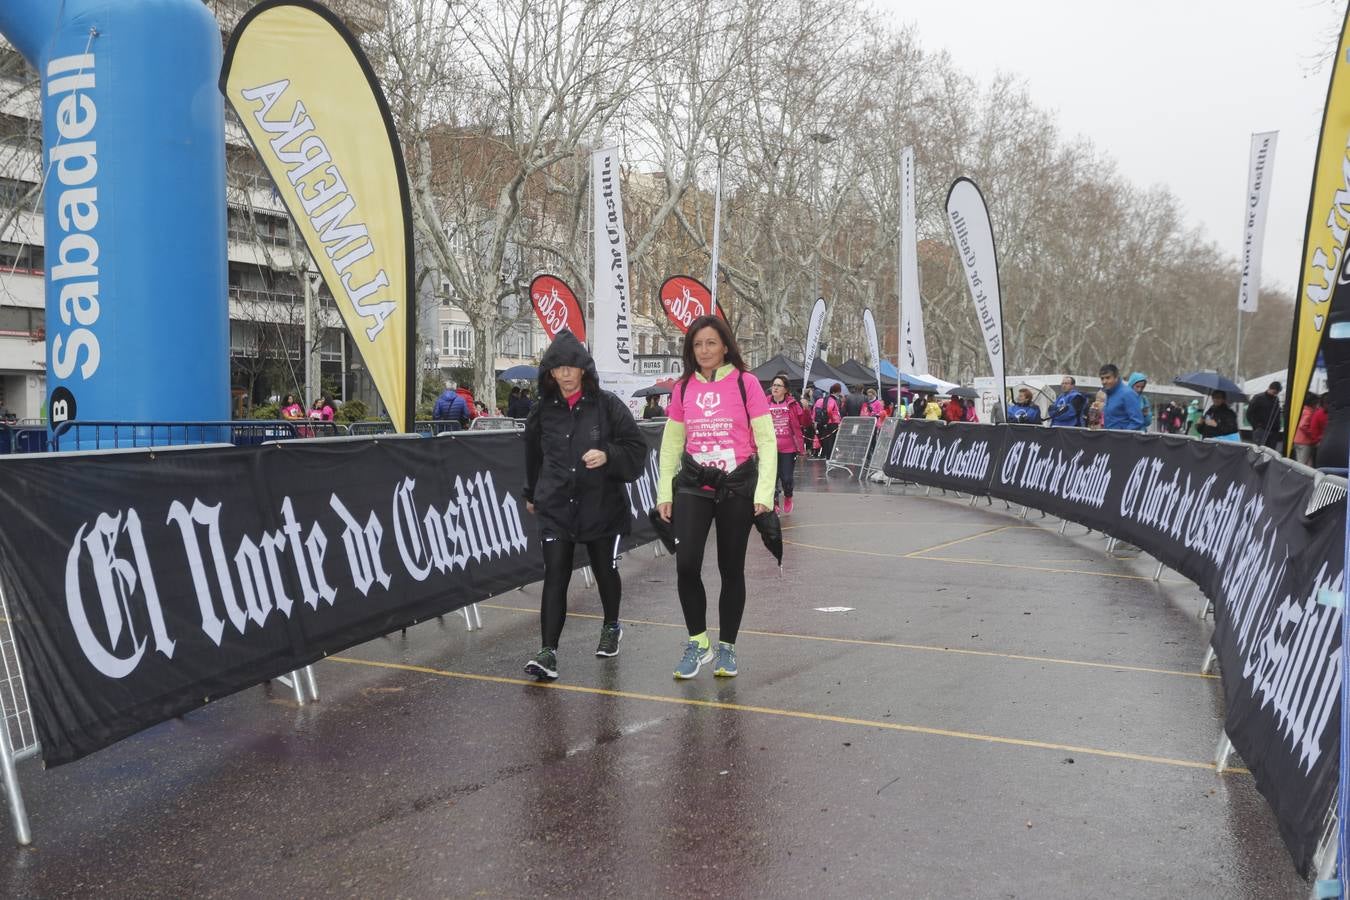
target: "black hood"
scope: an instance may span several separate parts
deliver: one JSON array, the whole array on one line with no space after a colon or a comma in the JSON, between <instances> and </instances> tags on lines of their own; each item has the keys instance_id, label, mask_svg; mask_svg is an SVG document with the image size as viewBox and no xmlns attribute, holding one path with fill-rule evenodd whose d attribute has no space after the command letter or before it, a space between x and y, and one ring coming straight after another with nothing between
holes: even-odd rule
<instances>
[{"instance_id":1,"label":"black hood","mask_svg":"<svg viewBox=\"0 0 1350 900\"><path fill-rule=\"evenodd\" d=\"M541 397L546 388L553 385L551 377L547 386L543 377L553 369L560 366L570 366L580 368L598 384L598 376L592 356L585 346L569 330L562 330L555 338L542 355L539 366L539 385Z\"/></svg>"}]
</instances>

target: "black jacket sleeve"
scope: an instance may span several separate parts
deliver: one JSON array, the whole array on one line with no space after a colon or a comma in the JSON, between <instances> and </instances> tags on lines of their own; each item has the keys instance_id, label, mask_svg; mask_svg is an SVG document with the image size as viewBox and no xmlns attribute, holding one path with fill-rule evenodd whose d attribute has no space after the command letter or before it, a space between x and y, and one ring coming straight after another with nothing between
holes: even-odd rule
<instances>
[{"instance_id":1,"label":"black jacket sleeve","mask_svg":"<svg viewBox=\"0 0 1350 900\"><path fill-rule=\"evenodd\" d=\"M522 493L527 502L533 502L535 485L542 465L542 456L540 412L543 403L534 404L527 417L524 430L525 460L526 478Z\"/></svg>"},{"instance_id":2,"label":"black jacket sleeve","mask_svg":"<svg viewBox=\"0 0 1350 900\"><path fill-rule=\"evenodd\" d=\"M645 467L648 451L648 445L631 413L623 402L609 392L604 392L603 399L608 424L609 438L606 448L608 477L612 480L630 483L640 477Z\"/></svg>"}]
</instances>

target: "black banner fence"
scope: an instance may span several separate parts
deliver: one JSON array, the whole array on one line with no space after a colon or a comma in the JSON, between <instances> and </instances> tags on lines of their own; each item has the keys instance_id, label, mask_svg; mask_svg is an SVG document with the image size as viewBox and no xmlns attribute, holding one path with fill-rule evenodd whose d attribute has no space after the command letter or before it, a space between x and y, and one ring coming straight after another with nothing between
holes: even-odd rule
<instances>
[{"instance_id":1,"label":"black banner fence","mask_svg":"<svg viewBox=\"0 0 1350 900\"><path fill-rule=\"evenodd\" d=\"M1277 818L1281 834L1300 873L1307 875L1338 782L1341 608L1317 602L1321 591L1341 592L1344 579L1345 502L1321 505L1316 496L1321 476L1245 445L1152 434L1010 425L951 424L912 420L901 423L884 470L888 477L1002 499L1048 512L1133 544L1197 584L1216 610L1212 645L1221 666L1226 707L1225 732L1246 763Z\"/></svg>"},{"instance_id":2,"label":"black banner fence","mask_svg":"<svg viewBox=\"0 0 1350 900\"><path fill-rule=\"evenodd\" d=\"M138 731L244 688L304 667L334 652L543 578L535 521L525 510L523 444L518 433L489 432L436 438L345 439L248 447L15 456L0 459L0 493L10 514L0 521L0 578L28 684L34 723L46 765L72 761ZM655 504L657 429L643 429L652 448L645 474L628 488L634 524L624 550L655 540L646 513Z\"/></svg>"}]
</instances>

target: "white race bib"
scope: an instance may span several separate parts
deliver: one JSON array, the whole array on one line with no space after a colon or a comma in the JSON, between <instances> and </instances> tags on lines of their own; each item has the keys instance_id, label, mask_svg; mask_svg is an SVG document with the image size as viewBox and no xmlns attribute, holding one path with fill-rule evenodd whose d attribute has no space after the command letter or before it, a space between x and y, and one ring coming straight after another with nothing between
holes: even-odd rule
<instances>
[{"instance_id":1,"label":"white race bib","mask_svg":"<svg viewBox=\"0 0 1350 900\"><path fill-rule=\"evenodd\" d=\"M729 472L735 469L736 465L734 449L727 447L722 447L715 445L704 445L690 455L702 466L714 468Z\"/></svg>"}]
</instances>

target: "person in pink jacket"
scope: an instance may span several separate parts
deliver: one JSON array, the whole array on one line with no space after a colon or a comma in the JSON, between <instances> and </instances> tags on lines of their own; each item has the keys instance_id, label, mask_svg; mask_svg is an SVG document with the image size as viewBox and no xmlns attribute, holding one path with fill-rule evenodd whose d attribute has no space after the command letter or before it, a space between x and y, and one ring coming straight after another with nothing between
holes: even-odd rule
<instances>
[{"instance_id":1,"label":"person in pink jacket","mask_svg":"<svg viewBox=\"0 0 1350 900\"><path fill-rule=\"evenodd\" d=\"M769 411L773 421L778 453L777 483L775 493L775 510L787 515L792 513L795 462L799 454L805 453L803 430L810 422L810 418L798 400L790 394L787 375L780 373L773 378L770 390Z\"/></svg>"},{"instance_id":2,"label":"person in pink jacket","mask_svg":"<svg viewBox=\"0 0 1350 900\"><path fill-rule=\"evenodd\" d=\"M861 408L860 415L867 416L873 416L883 420L886 415L885 405L877 396L874 388L867 388L865 395L865 399Z\"/></svg>"}]
</instances>

